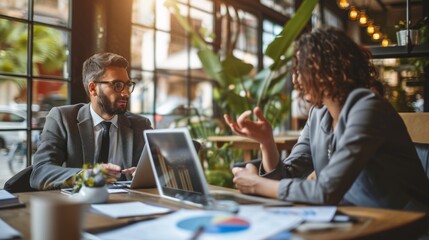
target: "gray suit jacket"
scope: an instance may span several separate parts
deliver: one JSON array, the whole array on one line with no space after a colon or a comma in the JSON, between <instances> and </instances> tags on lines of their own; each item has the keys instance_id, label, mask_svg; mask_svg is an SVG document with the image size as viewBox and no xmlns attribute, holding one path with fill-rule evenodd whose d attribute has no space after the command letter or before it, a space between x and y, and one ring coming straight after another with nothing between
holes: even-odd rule
<instances>
[{"instance_id":1,"label":"gray suit jacket","mask_svg":"<svg viewBox=\"0 0 429 240\"><path fill-rule=\"evenodd\" d=\"M90 112L90 104L77 104L52 108L46 118L46 122L42 134L41 144L34 155L33 164L33 170L30 180L30 184L32 188L43 190L60 188L64 181L81 170L84 163L94 165L95 157L95 144L92 118ZM122 115L118 115L118 132L119 140L123 147L124 168L136 166L144 146L144 140L143 131L152 128L150 122L147 118L128 112Z\"/></svg>"},{"instance_id":2,"label":"gray suit jacket","mask_svg":"<svg viewBox=\"0 0 429 240\"><path fill-rule=\"evenodd\" d=\"M305 127L298 141L287 158L280 162L277 169L264 175L270 178L281 179L278 191L280 199L291 201L318 204L337 204L342 202L362 206L398 209L419 210L429 211L429 181L424 172L411 139L403 122L399 115L389 103L367 89L356 89L350 93L341 111L335 132L331 128L332 118L325 107L312 109ZM317 181L308 181L305 177L315 169L317 176Z\"/></svg>"}]
</instances>

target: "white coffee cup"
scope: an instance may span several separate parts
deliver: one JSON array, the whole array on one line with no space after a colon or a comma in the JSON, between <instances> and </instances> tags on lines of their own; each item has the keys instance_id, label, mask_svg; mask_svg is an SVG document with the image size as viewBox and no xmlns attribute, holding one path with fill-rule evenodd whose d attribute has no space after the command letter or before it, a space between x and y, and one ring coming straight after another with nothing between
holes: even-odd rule
<instances>
[{"instance_id":1,"label":"white coffee cup","mask_svg":"<svg viewBox=\"0 0 429 240\"><path fill-rule=\"evenodd\" d=\"M83 217L86 205L81 202L53 195L54 196L33 196L30 201L31 211L31 234L33 240L77 240L81 239L83 223Z\"/></svg>"}]
</instances>

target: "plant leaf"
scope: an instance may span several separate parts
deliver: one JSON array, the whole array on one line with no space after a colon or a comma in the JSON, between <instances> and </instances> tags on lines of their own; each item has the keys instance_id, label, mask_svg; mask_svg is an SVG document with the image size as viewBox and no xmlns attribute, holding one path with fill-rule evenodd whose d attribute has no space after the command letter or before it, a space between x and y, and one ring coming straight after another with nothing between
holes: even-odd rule
<instances>
[{"instance_id":1,"label":"plant leaf","mask_svg":"<svg viewBox=\"0 0 429 240\"><path fill-rule=\"evenodd\" d=\"M293 16L285 25L283 29L280 33L268 46L266 50L265 55L269 56L274 62L272 65L271 69L275 70L282 66L278 62L288 49L306 25L310 18L311 18L314 7L318 4L318 0L304 0L297 11Z\"/></svg>"}]
</instances>

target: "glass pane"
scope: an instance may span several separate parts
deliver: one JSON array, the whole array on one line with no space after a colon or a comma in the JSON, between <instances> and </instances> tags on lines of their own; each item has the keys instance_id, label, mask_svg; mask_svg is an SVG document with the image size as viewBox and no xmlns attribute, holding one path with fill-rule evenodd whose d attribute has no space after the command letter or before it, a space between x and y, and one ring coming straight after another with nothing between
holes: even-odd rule
<instances>
[{"instance_id":1,"label":"glass pane","mask_svg":"<svg viewBox=\"0 0 429 240\"><path fill-rule=\"evenodd\" d=\"M213 27L213 15L200 11L193 9L192 8L190 13L192 26L193 28L198 30L205 39L206 41L211 42L213 41L212 36L214 32Z\"/></svg>"},{"instance_id":2,"label":"glass pane","mask_svg":"<svg viewBox=\"0 0 429 240\"><path fill-rule=\"evenodd\" d=\"M37 76L41 76L62 77L67 78L68 76L67 67L68 57L67 45L68 47L68 38L69 32L63 31L53 28L40 25L34 25L33 48L33 75Z\"/></svg>"},{"instance_id":3,"label":"glass pane","mask_svg":"<svg viewBox=\"0 0 429 240\"><path fill-rule=\"evenodd\" d=\"M9 106L19 104L26 103L27 97L27 82L26 78L14 78L6 76L0 75L0 106ZM23 108L26 110L26 107Z\"/></svg>"},{"instance_id":4,"label":"glass pane","mask_svg":"<svg viewBox=\"0 0 429 240\"><path fill-rule=\"evenodd\" d=\"M257 18L253 15L251 14L240 10L239 13L239 14L241 21L242 24L251 27L256 28L258 26L258 22Z\"/></svg>"},{"instance_id":5,"label":"glass pane","mask_svg":"<svg viewBox=\"0 0 429 240\"><path fill-rule=\"evenodd\" d=\"M241 30L239 37L238 43L237 44L237 48L239 48L245 50L246 52L257 53L258 48L257 43L257 30L253 28L247 27L242 27Z\"/></svg>"},{"instance_id":6,"label":"glass pane","mask_svg":"<svg viewBox=\"0 0 429 240\"><path fill-rule=\"evenodd\" d=\"M198 112L201 116L209 117L213 116L213 90L212 83L209 81L197 81L199 82L192 83L191 86L196 86L191 88L194 93L192 93L196 96L192 99L192 106L196 108Z\"/></svg>"},{"instance_id":7,"label":"glass pane","mask_svg":"<svg viewBox=\"0 0 429 240\"><path fill-rule=\"evenodd\" d=\"M27 159L26 154L27 149L26 140L27 140L25 131L0 131L0 173L0 189L9 178L17 173L21 170L26 167L26 163Z\"/></svg>"},{"instance_id":8,"label":"glass pane","mask_svg":"<svg viewBox=\"0 0 429 240\"><path fill-rule=\"evenodd\" d=\"M2 39L0 42L0 72L6 73L23 74L27 74L27 60L28 50L27 46L28 36L28 25L23 23L16 22L3 19L0 19L0 39Z\"/></svg>"},{"instance_id":9,"label":"glass pane","mask_svg":"<svg viewBox=\"0 0 429 240\"><path fill-rule=\"evenodd\" d=\"M156 54L156 63L157 69L159 69L180 74L186 74L188 68L189 62L189 55L187 45L187 39L183 37L166 33L161 32L157 32L156 39L157 37Z\"/></svg>"},{"instance_id":10,"label":"glass pane","mask_svg":"<svg viewBox=\"0 0 429 240\"><path fill-rule=\"evenodd\" d=\"M213 1L209 0L191 0L190 3L191 6L204 10L211 13L213 12Z\"/></svg>"},{"instance_id":11,"label":"glass pane","mask_svg":"<svg viewBox=\"0 0 429 240\"><path fill-rule=\"evenodd\" d=\"M132 28L131 47L131 64L132 68L142 69L147 70L154 70L154 31L151 29L133 26Z\"/></svg>"},{"instance_id":12,"label":"glass pane","mask_svg":"<svg viewBox=\"0 0 429 240\"><path fill-rule=\"evenodd\" d=\"M157 84L157 88L156 109L155 107L156 114L155 118L156 124L156 128L167 128L173 125L175 120L182 118L186 115L188 104L187 83L185 77L171 75L159 74Z\"/></svg>"},{"instance_id":13,"label":"glass pane","mask_svg":"<svg viewBox=\"0 0 429 240\"><path fill-rule=\"evenodd\" d=\"M56 25L69 26L69 10L70 0L34 0L34 21L36 21Z\"/></svg>"},{"instance_id":14,"label":"glass pane","mask_svg":"<svg viewBox=\"0 0 429 240\"><path fill-rule=\"evenodd\" d=\"M155 18L154 11L154 0L135 0L133 1L132 18L132 22L135 23L144 25L149 27L153 27L154 25Z\"/></svg>"},{"instance_id":15,"label":"glass pane","mask_svg":"<svg viewBox=\"0 0 429 240\"><path fill-rule=\"evenodd\" d=\"M178 22L175 16L163 5L163 1L157 1L156 22L156 27L157 29L169 32L170 31L178 31L185 33L184 31ZM181 15L185 17L185 20L188 13L188 7L185 6L181 4L177 4L178 7ZM179 30L175 28L180 28L180 30Z\"/></svg>"},{"instance_id":16,"label":"glass pane","mask_svg":"<svg viewBox=\"0 0 429 240\"><path fill-rule=\"evenodd\" d=\"M132 70L130 75L133 80L137 83L133 92L130 98L130 111L136 113L141 113L150 115L154 112L153 108L154 96L155 91L154 88L153 72L138 71Z\"/></svg>"},{"instance_id":17,"label":"glass pane","mask_svg":"<svg viewBox=\"0 0 429 240\"><path fill-rule=\"evenodd\" d=\"M3 0L1 1L0 2L0 14L18 18L21 18L28 19L28 0Z\"/></svg>"},{"instance_id":18,"label":"glass pane","mask_svg":"<svg viewBox=\"0 0 429 240\"><path fill-rule=\"evenodd\" d=\"M45 122L45 118L51 108L57 106L61 106L67 104L69 98L68 93L68 89L69 85L68 82L61 81L45 80L39 79L33 81L33 105L38 105L38 112L33 107L33 122L37 127L42 128Z\"/></svg>"}]
</instances>

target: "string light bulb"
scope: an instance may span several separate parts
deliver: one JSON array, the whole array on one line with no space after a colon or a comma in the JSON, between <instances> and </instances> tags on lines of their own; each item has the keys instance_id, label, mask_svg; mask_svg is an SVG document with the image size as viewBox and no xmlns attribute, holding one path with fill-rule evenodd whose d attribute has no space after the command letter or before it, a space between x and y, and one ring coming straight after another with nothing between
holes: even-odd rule
<instances>
[{"instance_id":1,"label":"string light bulb","mask_svg":"<svg viewBox=\"0 0 429 240\"><path fill-rule=\"evenodd\" d=\"M390 41L385 35L381 43L382 46L385 47L389 46L390 42Z\"/></svg>"},{"instance_id":2,"label":"string light bulb","mask_svg":"<svg viewBox=\"0 0 429 240\"><path fill-rule=\"evenodd\" d=\"M337 4L339 8L344 10L348 8L350 5L349 1L347 0L337 0Z\"/></svg>"},{"instance_id":3,"label":"string light bulb","mask_svg":"<svg viewBox=\"0 0 429 240\"><path fill-rule=\"evenodd\" d=\"M369 21L367 27L367 33L370 35L374 34L375 30L375 27L372 21Z\"/></svg>"},{"instance_id":4,"label":"string light bulb","mask_svg":"<svg viewBox=\"0 0 429 240\"><path fill-rule=\"evenodd\" d=\"M373 34L372 35L372 40L376 41L380 40L382 35L378 28L379 27L376 27Z\"/></svg>"},{"instance_id":5,"label":"string light bulb","mask_svg":"<svg viewBox=\"0 0 429 240\"><path fill-rule=\"evenodd\" d=\"M362 26L366 26L368 22L368 18L369 19L367 15L366 14L365 10L362 10L359 15L359 24Z\"/></svg>"},{"instance_id":6,"label":"string light bulb","mask_svg":"<svg viewBox=\"0 0 429 240\"><path fill-rule=\"evenodd\" d=\"M349 19L353 21L356 20L359 14L359 11L353 6L352 6L349 11Z\"/></svg>"}]
</instances>

